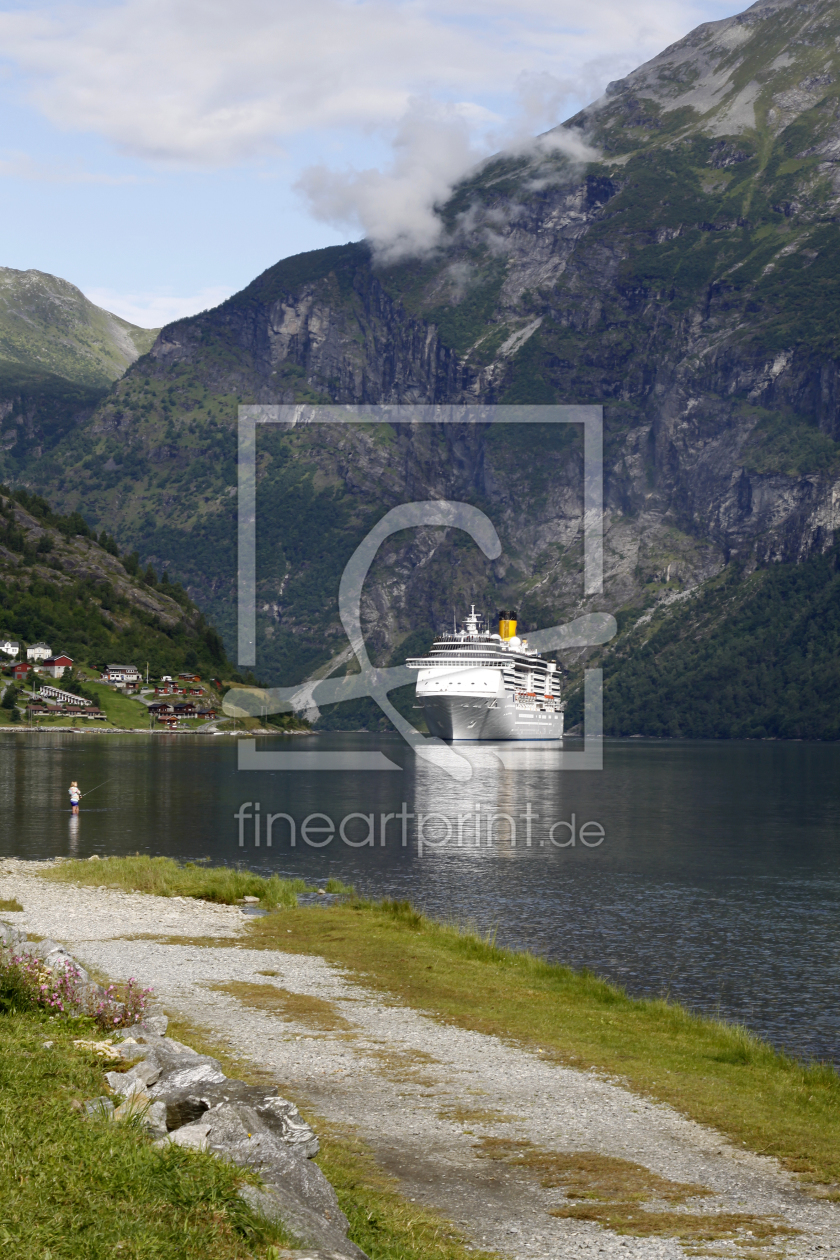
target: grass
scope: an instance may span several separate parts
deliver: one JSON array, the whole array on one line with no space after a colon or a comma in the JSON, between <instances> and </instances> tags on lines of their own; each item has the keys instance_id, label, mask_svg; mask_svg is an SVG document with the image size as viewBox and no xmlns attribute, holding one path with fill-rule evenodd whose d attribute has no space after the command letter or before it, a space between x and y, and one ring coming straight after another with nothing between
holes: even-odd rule
<instances>
[{"instance_id":1,"label":"grass","mask_svg":"<svg viewBox=\"0 0 840 1260\"><path fill-rule=\"evenodd\" d=\"M123 728L149 730L149 713L147 708L142 702L122 694L113 688L103 684L85 682L85 689L95 695L99 706L108 719L113 725Z\"/></svg>"},{"instance_id":2,"label":"grass","mask_svg":"<svg viewBox=\"0 0 840 1260\"><path fill-rule=\"evenodd\" d=\"M577 972L528 954L502 949L472 933L430 921L405 903L359 903L301 908L254 920L240 944L320 956L354 973L359 982L447 1023L501 1037L561 1063L620 1076L636 1091L669 1104L701 1123L710 1125L739 1145L774 1156L805 1180L834 1190L840 1175L840 1079L831 1065L803 1064L779 1052L743 1028L695 1015L670 1001L633 999L619 988L587 972Z\"/></svg>"},{"instance_id":3,"label":"grass","mask_svg":"<svg viewBox=\"0 0 840 1260\"><path fill-rule=\"evenodd\" d=\"M10 899L0 899L0 912L19 912L23 910L23 905L15 898Z\"/></svg>"},{"instance_id":4,"label":"grass","mask_svg":"<svg viewBox=\"0 0 840 1260\"><path fill-rule=\"evenodd\" d=\"M182 896L220 903L235 904L247 896L257 896L265 908L292 907L296 905L298 892L311 891L303 880L285 880L275 875L266 878L234 868L208 866L189 862L182 865L169 858L135 855L124 857L110 857L98 861L78 860L64 862L41 872L43 878L58 882L114 887L127 891L141 892L167 897Z\"/></svg>"},{"instance_id":5,"label":"grass","mask_svg":"<svg viewBox=\"0 0 840 1260\"><path fill-rule=\"evenodd\" d=\"M333 1002L305 994L292 992L275 985L233 981L209 986L214 990L229 994L246 1006L278 1015L286 1020L307 1025L320 1031L332 1031L347 1030L352 1026L341 1015Z\"/></svg>"},{"instance_id":6,"label":"grass","mask_svg":"<svg viewBox=\"0 0 840 1260\"><path fill-rule=\"evenodd\" d=\"M83 1120L80 1102L106 1093L103 1072L109 1067L89 1051L72 1046L73 1039L96 1036L88 1021L56 1021L41 1013L0 1016L0 1251L11 1260L41 1260L83 1256L92 1260L116 1255L146 1260L168 1258L233 1260L276 1255L276 1247L290 1242L284 1231L257 1218L238 1196L238 1186L251 1178L212 1156L186 1152L174 1146L163 1152L156 1150L138 1125Z\"/></svg>"},{"instance_id":7,"label":"grass","mask_svg":"<svg viewBox=\"0 0 840 1260\"><path fill-rule=\"evenodd\" d=\"M318 1135L321 1149L316 1161L336 1190L340 1205L350 1221L348 1236L374 1260L501 1260L497 1253L473 1248L449 1221L432 1210L406 1199L399 1193L397 1181L379 1166L369 1146L349 1127L330 1123L306 1105L306 1100L288 1092L280 1081L281 1093L291 1098ZM221 1045L212 1032L174 1018L168 1027L168 1035L218 1059L227 1075L255 1084L276 1083L269 1073Z\"/></svg>"},{"instance_id":8,"label":"grass","mask_svg":"<svg viewBox=\"0 0 840 1260\"><path fill-rule=\"evenodd\" d=\"M355 896L355 890L352 885L348 885L336 878L332 877L326 881L325 890L326 893L340 895Z\"/></svg>"},{"instance_id":9,"label":"grass","mask_svg":"<svg viewBox=\"0 0 840 1260\"><path fill-rule=\"evenodd\" d=\"M484 1136L475 1146L479 1157L499 1161L537 1177L544 1188L561 1188L568 1202L550 1211L555 1217L596 1222L620 1234L642 1237L657 1236L675 1237L687 1242L728 1241L751 1245L766 1245L797 1232L778 1221L748 1213L674 1211L688 1200L707 1196L712 1192L705 1186L673 1182L632 1161L589 1151L559 1152L541 1149L529 1141Z\"/></svg>"}]
</instances>

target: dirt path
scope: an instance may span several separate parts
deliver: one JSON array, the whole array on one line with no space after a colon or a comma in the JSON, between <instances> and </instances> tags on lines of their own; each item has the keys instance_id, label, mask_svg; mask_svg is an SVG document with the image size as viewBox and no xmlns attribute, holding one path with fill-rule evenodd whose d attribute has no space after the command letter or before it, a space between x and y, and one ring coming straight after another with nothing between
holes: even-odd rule
<instances>
[{"instance_id":1,"label":"dirt path","mask_svg":"<svg viewBox=\"0 0 840 1260\"><path fill-rule=\"evenodd\" d=\"M334 1123L352 1125L401 1182L404 1195L434 1207L460 1225L474 1243L518 1260L674 1258L697 1253L697 1242L682 1247L673 1237L622 1237L592 1222L551 1216L550 1211L570 1204L562 1189L540 1186L546 1158L536 1171L486 1154L515 1156L517 1150L563 1153L562 1159L584 1152L638 1164L663 1180L648 1207L669 1210L667 1182L705 1186L712 1194L689 1198L675 1210L696 1213L739 1213L781 1220L800 1234L777 1238L766 1249L718 1241L702 1245L703 1254L808 1257L840 1256L840 1207L808 1197L772 1160L736 1149L719 1135L598 1076L541 1062L538 1054L507 1046L495 1038L443 1025L402 1006L388 1003L321 959L242 946L209 948L130 938L146 933L208 935L237 937L247 922L237 909L46 883L32 874L32 864L0 862L0 897L18 896L25 910L2 916L36 934L66 942L81 960L119 979L132 975L154 987L167 1009L214 1031L220 1040L274 1074L278 1083ZM514 1147L524 1139L534 1147Z\"/></svg>"}]
</instances>

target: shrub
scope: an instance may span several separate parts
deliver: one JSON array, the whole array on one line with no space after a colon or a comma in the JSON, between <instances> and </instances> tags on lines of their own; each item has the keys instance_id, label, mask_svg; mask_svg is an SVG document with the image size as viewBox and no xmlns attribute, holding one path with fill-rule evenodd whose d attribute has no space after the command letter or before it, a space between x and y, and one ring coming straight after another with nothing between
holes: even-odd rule
<instances>
[{"instance_id":1,"label":"shrub","mask_svg":"<svg viewBox=\"0 0 840 1260\"><path fill-rule=\"evenodd\" d=\"M70 961L56 968L48 968L43 961L29 954L18 954L8 950L0 950L0 1012L5 1013L42 1009L57 1015L90 1015L104 1031L135 1024L143 1018L153 994L151 989L142 989L132 977L123 985L111 985L92 994L91 987L84 979L78 967Z\"/></svg>"}]
</instances>

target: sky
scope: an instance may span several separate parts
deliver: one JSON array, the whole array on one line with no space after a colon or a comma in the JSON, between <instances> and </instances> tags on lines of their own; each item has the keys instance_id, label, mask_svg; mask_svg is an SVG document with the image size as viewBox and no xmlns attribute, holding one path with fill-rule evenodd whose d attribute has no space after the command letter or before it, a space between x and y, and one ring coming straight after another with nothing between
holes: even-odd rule
<instances>
[{"instance_id":1,"label":"sky","mask_svg":"<svg viewBox=\"0 0 840 1260\"><path fill-rule=\"evenodd\" d=\"M727 17L748 6L728 0L571 0L220 0L81 0L77 3L0 0L0 202L3 224L0 266L47 271L75 283L92 300L142 327L154 327L217 304L282 257L367 236L385 258L429 245L436 231L433 208L458 179L490 153L521 147L601 94L607 86L703 22Z\"/></svg>"}]
</instances>

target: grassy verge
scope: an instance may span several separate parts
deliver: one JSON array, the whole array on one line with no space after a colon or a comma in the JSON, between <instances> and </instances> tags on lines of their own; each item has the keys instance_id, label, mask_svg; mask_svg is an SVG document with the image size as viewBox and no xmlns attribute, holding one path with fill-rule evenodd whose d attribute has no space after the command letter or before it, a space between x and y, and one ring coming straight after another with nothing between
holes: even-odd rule
<instances>
[{"instance_id":1,"label":"grassy verge","mask_svg":"<svg viewBox=\"0 0 840 1260\"><path fill-rule=\"evenodd\" d=\"M321 1148L316 1160L336 1190L341 1207L350 1222L349 1237L374 1260L500 1260L497 1254L471 1248L453 1225L435 1212L402 1197L398 1191L396 1181L381 1169L369 1147L351 1129L331 1124L307 1108L305 1100L288 1094L280 1082L281 1092L292 1098L318 1134ZM267 1072L236 1056L216 1041L212 1032L174 1019L169 1024L168 1034L219 1060L227 1075L258 1084L276 1083Z\"/></svg>"},{"instance_id":2,"label":"grassy verge","mask_svg":"<svg viewBox=\"0 0 840 1260\"><path fill-rule=\"evenodd\" d=\"M103 1063L91 1053L72 1047L73 1038L98 1036L88 1021L51 1021L42 1013L0 1015L0 1251L11 1260L39 1260L85 1256L92 1260L117 1255L145 1260L167 1258L235 1260L276 1255L274 1248L290 1243L283 1231L256 1218L237 1195L244 1174L218 1159L173 1147L157 1152L138 1126L83 1119L78 1107L83 1100L104 1094Z\"/></svg>"},{"instance_id":3,"label":"grassy verge","mask_svg":"<svg viewBox=\"0 0 840 1260\"><path fill-rule=\"evenodd\" d=\"M358 903L298 909L254 920L242 944L321 956L354 972L362 982L445 1022L512 1040L557 1062L619 1075L633 1088L719 1130L741 1146L777 1156L785 1166L813 1182L834 1187L840 1177L840 1078L832 1066L802 1064L779 1052L744 1029L694 1015L677 1005L660 1000L638 1000L595 976L497 947L473 934L430 921L403 903Z\"/></svg>"},{"instance_id":4,"label":"grassy verge","mask_svg":"<svg viewBox=\"0 0 840 1260\"><path fill-rule=\"evenodd\" d=\"M110 857L98 861L78 860L65 862L41 872L43 878L58 882L114 887L127 891L137 891L166 897L183 896L219 903L234 904L246 896L257 897L265 908L292 907L296 905L297 892L311 891L303 880L285 880L275 875L267 878L232 868L216 868L194 863L180 864L169 858L136 855L125 857Z\"/></svg>"},{"instance_id":5,"label":"grassy verge","mask_svg":"<svg viewBox=\"0 0 840 1260\"><path fill-rule=\"evenodd\" d=\"M84 688L96 696L98 705L111 723L117 726L130 729L149 729L149 715L147 707L140 701L124 695L104 684L86 682Z\"/></svg>"}]
</instances>

